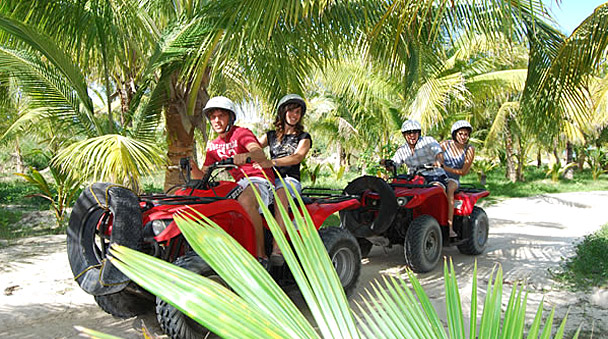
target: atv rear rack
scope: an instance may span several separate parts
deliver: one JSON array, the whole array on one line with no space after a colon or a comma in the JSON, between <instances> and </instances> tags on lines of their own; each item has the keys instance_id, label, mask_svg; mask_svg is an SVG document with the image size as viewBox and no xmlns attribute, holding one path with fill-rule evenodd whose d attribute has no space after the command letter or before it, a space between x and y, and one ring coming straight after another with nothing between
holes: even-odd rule
<instances>
[{"instance_id":1,"label":"atv rear rack","mask_svg":"<svg viewBox=\"0 0 608 339\"><path fill-rule=\"evenodd\" d=\"M157 205L173 205L196 204L206 204L214 202L221 200L225 200L228 198L220 197L208 197L186 196L178 195L156 194L145 194L139 196L140 201Z\"/></svg>"},{"instance_id":2,"label":"atv rear rack","mask_svg":"<svg viewBox=\"0 0 608 339\"><path fill-rule=\"evenodd\" d=\"M304 203L307 204L315 202L320 203L337 203L359 197L345 195L342 190L338 189L327 188L313 187L307 187L302 189L301 195Z\"/></svg>"}]
</instances>

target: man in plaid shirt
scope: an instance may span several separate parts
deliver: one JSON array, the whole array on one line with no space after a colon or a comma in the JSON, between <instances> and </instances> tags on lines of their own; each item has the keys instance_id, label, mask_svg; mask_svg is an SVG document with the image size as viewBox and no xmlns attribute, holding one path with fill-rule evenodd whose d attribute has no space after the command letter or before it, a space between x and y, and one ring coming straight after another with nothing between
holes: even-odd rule
<instances>
[{"instance_id":1,"label":"man in plaid shirt","mask_svg":"<svg viewBox=\"0 0 608 339\"><path fill-rule=\"evenodd\" d=\"M421 137L421 126L419 122L415 120L407 120L402 124L401 131L407 143L398 149L392 159L392 161L397 168L404 164L407 165L409 174L419 174L425 178L428 183L441 186L448 192L454 192L458 185L457 181L450 179L445 171L441 166L443 162L443 151L439 143L433 137L427 136ZM448 220L450 237L457 236L452 227L452 220ZM388 167L387 161L383 160L380 163Z\"/></svg>"}]
</instances>

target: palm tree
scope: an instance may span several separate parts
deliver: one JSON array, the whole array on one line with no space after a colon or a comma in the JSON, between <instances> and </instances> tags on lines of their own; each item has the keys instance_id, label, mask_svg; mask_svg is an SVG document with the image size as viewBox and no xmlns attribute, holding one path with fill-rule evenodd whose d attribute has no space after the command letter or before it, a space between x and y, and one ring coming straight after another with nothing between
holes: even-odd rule
<instances>
[{"instance_id":1,"label":"palm tree","mask_svg":"<svg viewBox=\"0 0 608 339\"><path fill-rule=\"evenodd\" d=\"M105 93L112 93L107 76L109 72L109 55L98 58L89 54L83 55L83 50L78 48L82 40L93 39L92 45L101 46L102 52L112 50L105 43L109 36L116 37L112 24L102 25L96 11L103 7L81 7L82 3L52 2L12 3L4 2L0 16L0 26L2 30L0 53L0 66L5 73L18 81L20 91L29 97L30 109L17 120L10 130L14 130L27 121L48 121L61 131L70 131L62 134L63 138L60 151L54 160L74 176L92 177L97 180L107 178L137 187L140 175L150 173L150 169L163 163L154 142L156 124L151 122L149 117L140 115L133 109L128 117L121 113L122 126L115 123L110 104L106 115L95 110L92 99L88 93L88 86L83 70L98 70L105 75ZM94 24L95 29L81 31L75 40L66 36L76 31L75 23L83 23ZM58 13L78 15L83 20L65 21L58 19L72 16L63 16ZM54 37L40 32L53 27ZM24 13L31 13L25 21L17 20ZM100 64L93 63L88 58L101 60ZM47 20L37 20L48 14ZM32 20L37 26L29 25ZM93 55L95 50L87 50Z\"/></svg>"},{"instance_id":2,"label":"palm tree","mask_svg":"<svg viewBox=\"0 0 608 339\"><path fill-rule=\"evenodd\" d=\"M169 165L177 165L180 157L192 155L194 130L198 128L206 139L201 109L212 92L219 93L238 99L248 96L240 85L247 74L251 75L248 79L270 97L277 98L286 91L301 92L302 75L313 65L319 65L330 56L331 43L339 36L346 37L351 30L339 25L345 13L345 4L329 5L322 1L310 8L295 0L285 6L273 6L257 14L258 7L267 5L262 2L248 4L249 8L242 8L244 15L233 17L234 2L179 1L168 4L163 1L146 1L138 7L133 2L92 0L68 2L44 1L30 4L10 1L3 5L4 18L2 26L5 32L20 39L31 49L44 56L66 83L70 85L79 105L72 104L71 110L83 115L85 119L70 119L86 125L84 129L98 137L117 132L125 137L126 129L131 131L129 137L136 135L150 144L149 133L157 126L162 111L166 122ZM89 70L103 85L106 96L107 124L95 119L92 101L87 94L87 85L78 67ZM78 163L95 173L103 171L91 155L97 154L96 148L108 144L107 140L94 140L68 149L78 155L59 157L64 160L82 160ZM119 124L115 120L111 105L114 90L120 98ZM164 183L171 186L177 179L177 170L170 166ZM92 29L80 31L78 25L83 22L92 24ZM40 40L41 36L51 42L45 45ZM312 10L317 11L322 16L311 16ZM52 32L53 36L43 35L40 31ZM61 53L65 44L69 53ZM149 54L141 53L147 50L154 52ZM114 142L120 144L129 138ZM87 157L81 150L90 152ZM125 53L113 53L118 49ZM30 95L36 95L31 87ZM135 159L141 155L132 154Z\"/></svg>"}]
</instances>

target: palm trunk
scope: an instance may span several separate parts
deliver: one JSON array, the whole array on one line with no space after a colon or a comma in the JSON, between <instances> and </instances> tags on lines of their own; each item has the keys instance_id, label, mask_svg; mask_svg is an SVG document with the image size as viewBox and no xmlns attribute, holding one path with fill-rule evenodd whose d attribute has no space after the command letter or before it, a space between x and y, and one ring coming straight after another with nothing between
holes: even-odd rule
<instances>
[{"instance_id":1,"label":"palm trunk","mask_svg":"<svg viewBox=\"0 0 608 339\"><path fill-rule=\"evenodd\" d=\"M578 164L578 167L579 171L582 171L586 160L586 155L584 151L583 147L577 147L576 154L577 152L576 160Z\"/></svg>"},{"instance_id":2,"label":"palm trunk","mask_svg":"<svg viewBox=\"0 0 608 339\"><path fill-rule=\"evenodd\" d=\"M516 179L521 182L525 181L524 172L524 166L526 159L525 147L522 145L522 141L520 137L519 139L519 143L518 144L519 150L517 158Z\"/></svg>"},{"instance_id":3,"label":"palm trunk","mask_svg":"<svg viewBox=\"0 0 608 339\"><path fill-rule=\"evenodd\" d=\"M517 177L515 167L513 149L513 142L511 132L507 127L505 139L506 167L506 177L509 181L513 182L517 182Z\"/></svg>"},{"instance_id":4,"label":"palm trunk","mask_svg":"<svg viewBox=\"0 0 608 339\"><path fill-rule=\"evenodd\" d=\"M566 148L566 164L569 164L573 162L573 147L571 143L567 141ZM571 180L573 179L573 167L569 167L564 174L564 178Z\"/></svg>"},{"instance_id":5,"label":"palm trunk","mask_svg":"<svg viewBox=\"0 0 608 339\"><path fill-rule=\"evenodd\" d=\"M179 76L176 72L172 77L170 92L169 102L165 110L167 146L167 157L169 164L165 173L165 178L164 189L166 190L176 185L183 183L183 179L180 176L180 159L186 157L192 157L194 149L194 132L197 127L203 131L205 140L207 138L203 128L204 124L202 110L209 98L206 89L208 85L209 77L205 76L200 88L198 89L194 115L188 115L187 110L188 94L193 92L188 86L179 82Z\"/></svg>"},{"instance_id":6,"label":"palm trunk","mask_svg":"<svg viewBox=\"0 0 608 339\"><path fill-rule=\"evenodd\" d=\"M20 147L19 138L15 136L15 155L16 169L18 173L25 173L25 167L22 156Z\"/></svg>"}]
</instances>

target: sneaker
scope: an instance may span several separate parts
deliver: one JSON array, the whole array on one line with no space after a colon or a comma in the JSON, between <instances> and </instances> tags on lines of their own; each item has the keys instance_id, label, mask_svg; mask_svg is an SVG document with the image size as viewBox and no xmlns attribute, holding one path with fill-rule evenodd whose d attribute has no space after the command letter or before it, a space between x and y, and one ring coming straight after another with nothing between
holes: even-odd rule
<instances>
[{"instance_id":1,"label":"sneaker","mask_svg":"<svg viewBox=\"0 0 608 339\"><path fill-rule=\"evenodd\" d=\"M283 266L283 265L285 262L285 260L282 254L280 253L272 253L269 259L271 266Z\"/></svg>"},{"instance_id":2,"label":"sneaker","mask_svg":"<svg viewBox=\"0 0 608 339\"><path fill-rule=\"evenodd\" d=\"M270 266L268 258L258 257L257 259L258 261L266 271L268 271L270 267Z\"/></svg>"}]
</instances>

